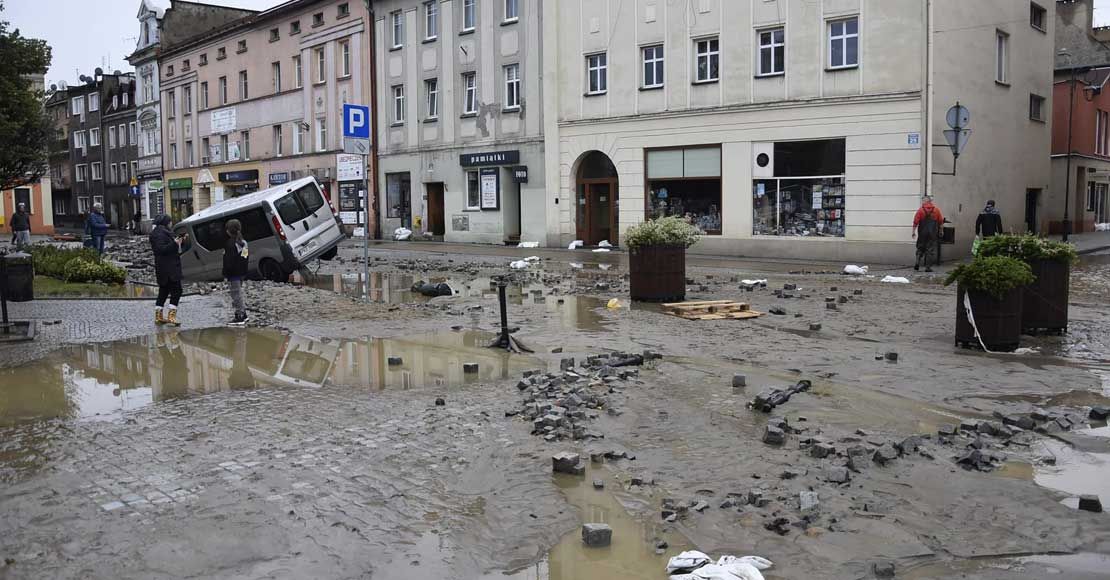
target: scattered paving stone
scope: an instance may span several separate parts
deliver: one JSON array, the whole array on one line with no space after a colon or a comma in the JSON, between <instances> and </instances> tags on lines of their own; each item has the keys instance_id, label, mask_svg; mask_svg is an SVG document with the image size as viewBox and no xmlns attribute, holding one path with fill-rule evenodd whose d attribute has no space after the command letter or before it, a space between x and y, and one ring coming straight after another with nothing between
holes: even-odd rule
<instances>
[{"instance_id":1,"label":"scattered paving stone","mask_svg":"<svg viewBox=\"0 0 1110 580\"><path fill-rule=\"evenodd\" d=\"M855 445L847 449L848 462L847 467L852 470L858 472L867 467L873 453L868 447L861 445Z\"/></svg>"},{"instance_id":2,"label":"scattered paving stone","mask_svg":"<svg viewBox=\"0 0 1110 580\"><path fill-rule=\"evenodd\" d=\"M863 294L863 290L861 289L856 289L853 291L853 295L861 295Z\"/></svg>"},{"instance_id":3,"label":"scattered paving stone","mask_svg":"<svg viewBox=\"0 0 1110 580\"><path fill-rule=\"evenodd\" d=\"M893 362L897 362L899 357L899 353L892 351L887 351L884 356L887 361Z\"/></svg>"},{"instance_id":4,"label":"scattered paving stone","mask_svg":"<svg viewBox=\"0 0 1110 580\"><path fill-rule=\"evenodd\" d=\"M1106 421L1110 415L1110 407L1102 406L1098 406L1091 408L1089 414L1089 418L1093 420Z\"/></svg>"},{"instance_id":5,"label":"scattered paving stone","mask_svg":"<svg viewBox=\"0 0 1110 580\"><path fill-rule=\"evenodd\" d=\"M785 432L780 428L770 425L768 425L765 430L762 440L765 443L771 445L781 445L785 443Z\"/></svg>"},{"instance_id":6,"label":"scattered paving stone","mask_svg":"<svg viewBox=\"0 0 1110 580\"><path fill-rule=\"evenodd\" d=\"M947 424L938 427L938 435L944 437L951 437L956 435L958 430L958 426Z\"/></svg>"},{"instance_id":7,"label":"scattered paving stone","mask_svg":"<svg viewBox=\"0 0 1110 580\"><path fill-rule=\"evenodd\" d=\"M561 359L560 364L560 370L565 371L572 370L575 366L575 359L571 357Z\"/></svg>"},{"instance_id":8,"label":"scattered paving stone","mask_svg":"<svg viewBox=\"0 0 1110 580\"><path fill-rule=\"evenodd\" d=\"M1079 500L1078 509L1091 512L1101 513L1103 509L1099 495L1080 495Z\"/></svg>"},{"instance_id":9,"label":"scattered paving stone","mask_svg":"<svg viewBox=\"0 0 1110 580\"><path fill-rule=\"evenodd\" d=\"M1025 430L1033 430L1037 426L1035 421L1031 416L1017 415L1007 415L1001 418L1004 425L1015 426Z\"/></svg>"},{"instance_id":10,"label":"scattered paving stone","mask_svg":"<svg viewBox=\"0 0 1110 580\"><path fill-rule=\"evenodd\" d=\"M612 537L612 529L608 524L596 523L588 523L583 525L582 530L582 539L586 546L591 547L604 547L610 545Z\"/></svg>"},{"instance_id":11,"label":"scattered paving stone","mask_svg":"<svg viewBox=\"0 0 1110 580\"><path fill-rule=\"evenodd\" d=\"M594 479L593 482L593 487L596 489L603 489L605 486L604 481L601 479Z\"/></svg>"},{"instance_id":12,"label":"scattered paving stone","mask_svg":"<svg viewBox=\"0 0 1110 580\"><path fill-rule=\"evenodd\" d=\"M773 315L778 315L782 316L788 314L784 308L777 306L775 306L769 309L769 313Z\"/></svg>"},{"instance_id":13,"label":"scattered paving stone","mask_svg":"<svg viewBox=\"0 0 1110 580\"><path fill-rule=\"evenodd\" d=\"M849 300L847 296L845 295L842 295L838 296L837 301L840 304L846 304Z\"/></svg>"},{"instance_id":14,"label":"scattered paving stone","mask_svg":"<svg viewBox=\"0 0 1110 580\"><path fill-rule=\"evenodd\" d=\"M799 495L799 506L801 511L805 512L815 510L819 504L819 500L817 492L811 491L802 491Z\"/></svg>"},{"instance_id":15,"label":"scattered paving stone","mask_svg":"<svg viewBox=\"0 0 1110 580\"><path fill-rule=\"evenodd\" d=\"M781 536L784 536L789 533L789 526L790 522L789 519L782 517L778 517L769 522L765 523L764 527L766 530L774 532Z\"/></svg>"},{"instance_id":16,"label":"scattered paving stone","mask_svg":"<svg viewBox=\"0 0 1110 580\"><path fill-rule=\"evenodd\" d=\"M917 452L921 445L921 439L917 436L910 436L895 444L895 448L903 455L908 455Z\"/></svg>"},{"instance_id":17,"label":"scattered paving stone","mask_svg":"<svg viewBox=\"0 0 1110 580\"><path fill-rule=\"evenodd\" d=\"M704 511L710 507L707 501L701 500L690 506L690 509L699 513Z\"/></svg>"},{"instance_id":18,"label":"scattered paving stone","mask_svg":"<svg viewBox=\"0 0 1110 580\"><path fill-rule=\"evenodd\" d=\"M822 324L820 323L810 323L809 326L809 330L812 331L821 331L822 329Z\"/></svg>"},{"instance_id":19,"label":"scattered paving stone","mask_svg":"<svg viewBox=\"0 0 1110 580\"><path fill-rule=\"evenodd\" d=\"M733 388L741 388L747 386L747 379L746 375L742 374L734 374L732 380L732 384Z\"/></svg>"},{"instance_id":20,"label":"scattered paving stone","mask_svg":"<svg viewBox=\"0 0 1110 580\"><path fill-rule=\"evenodd\" d=\"M824 458L835 453L835 447L829 443L821 442L815 442L810 447L809 453L811 457L818 458Z\"/></svg>"},{"instance_id":21,"label":"scattered paving stone","mask_svg":"<svg viewBox=\"0 0 1110 580\"><path fill-rule=\"evenodd\" d=\"M892 444L886 443L874 451L873 458L874 462L880 465L886 465L894 461L899 455L897 450Z\"/></svg>"},{"instance_id":22,"label":"scattered paving stone","mask_svg":"<svg viewBox=\"0 0 1110 580\"><path fill-rule=\"evenodd\" d=\"M895 575L895 564L892 562L877 562L872 564L872 571L877 578L893 578Z\"/></svg>"},{"instance_id":23,"label":"scattered paving stone","mask_svg":"<svg viewBox=\"0 0 1110 580\"><path fill-rule=\"evenodd\" d=\"M582 475L584 472L584 466L580 464L580 457L577 453L567 452L562 452L552 456L552 467L554 472L559 473L564 473L574 475Z\"/></svg>"},{"instance_id":24,"label":"scattered paving stone","mask_svg":"<svg viewBox=\"0 0 1110 580\"><path fill-rule=\"evenodd\" d=\"M792 283L787 283L783 285L783 290L788 291L792 291L797 290L797 285Z\"/></svg>"},{"instance_id":25,"label":"scattered paving stone","mask_svg":"<svg viewBox=\"0 0 1110 580\"><path fill-rule=\"evenodd\" d=\"M848 468L841 466L833 466L825 469L825 479L832 483L847 483L850 479L850 474Z\"/></svg>"},{"instance_id":26,"label":"scattered paving stone","mask_svg":"<svg viewBox=\"0 0 1110 580\"><path fill-rule=\"evenodd\" d=\"M474 374L479 372L479 367L478 363L464 363L463 370L465 374Z\"/></svg>"},{"instance_id":27,"label":"scattered paving stone","mask_svg":"<svg viewBox=\"0 0 1110 580\"><path fill-rule=\"evenodd\" d=\"M445 399L441 397L437 397L433 403L437 406L445 406Z\"/></svg>"},{"instance_id":28,"label":"scattered paving stone","mask_svg":"<svg viewBox=\"0 0 1110 580\"><path fill-rule=\"evenodd\" d=\"M830 302L826 303L826 309L831 310L837 310L838 308L837 304L833 302Z\"/></svg>"}]
</instances>

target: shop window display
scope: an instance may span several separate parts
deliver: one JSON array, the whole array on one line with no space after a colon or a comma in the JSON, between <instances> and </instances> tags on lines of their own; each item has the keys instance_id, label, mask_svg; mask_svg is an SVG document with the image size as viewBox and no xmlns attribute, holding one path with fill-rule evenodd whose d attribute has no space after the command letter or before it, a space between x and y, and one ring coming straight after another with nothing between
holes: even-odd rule
<instances>
[{"instance_id":1,"label":"shop window display","mask_svg":"<svg viewBox=\"0 0 1110 580\"><path fill-rule=\"evenodd\" d=\"M810 237L844 237L846 203L845 190L845 148L843 139L774 143L774 177L753 180L753 234L758 235Z\"/></svg>"},{"instance_id":2,"label":"shop window display","mask_svg":"<svg viewBox=\"0 0 1110 580\"><path fill-rule=\"evenodd\" d=\"M690 147L682 148L650 150L646 151L647 197L647 220L670 216L680 217L700 229L708 235L722 235L721 201L722 197L720 147Z\"/></svg>"}]
</instances>

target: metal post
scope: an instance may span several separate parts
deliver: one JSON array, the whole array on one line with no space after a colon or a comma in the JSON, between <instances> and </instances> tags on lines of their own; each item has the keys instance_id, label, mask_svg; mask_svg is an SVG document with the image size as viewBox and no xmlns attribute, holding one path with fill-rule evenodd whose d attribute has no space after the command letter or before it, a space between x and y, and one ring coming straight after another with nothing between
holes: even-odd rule
<instances>
[{"instance_id":1,"label":"metal post","mask_svg":"<svg viewBox=\"0 0 1110 580\"><path fill-rule=\"evenodd\" d=\"M6 256L0 256L0 309L2 309L2 326L4 334L8 334L10 330L11 325L9 321L8 315L6 286L8 281L7 264Z\"/></svg>"},{"instance_id":2,"label":"metal post","mask_svg":"<svg viewBox=\"0 0 1110 580\"><path fill-rule=\"evenodd\" d=\"M364 274L363 279L366 285L366 291L365 295L368 302L370 301L368 255L370 231L370 195L366 173L367 173L367 155L362 154L362 167L364 178L362 181L362 194L364 222L363 233L363 254Z\"/></svg>"},{"instance_id":3,"label":"metal post","mask_svg":"<svg viewBox=\"0 0 1110 580\"><path fill-rule=\"evenodd\" d=\"M1071 171L1072 151L1073 117L1075 97L1075 67L1073 62L1071 67L1070 78L1070 93L1068 123L1068 133L1067 148L1065 190L1065 203L1063 225L1062 241L1066 243L1069 239L1071 224L1069 216L1070 212L1070 187L1073 176Z\"/></svg>"},{"instance_id":4,"label":"metal post","mask_svg":"<svg viewBox=\"0 0 1110 580\"><path fill-rule=\"evenodd\" d=\"M498 292L500 311L501 333L501 341L508 346L509 340L509 334L507 314L507 301L506 297L507 289L507 284L503 279L498 284Z\"/></svg>"}]
</instances>

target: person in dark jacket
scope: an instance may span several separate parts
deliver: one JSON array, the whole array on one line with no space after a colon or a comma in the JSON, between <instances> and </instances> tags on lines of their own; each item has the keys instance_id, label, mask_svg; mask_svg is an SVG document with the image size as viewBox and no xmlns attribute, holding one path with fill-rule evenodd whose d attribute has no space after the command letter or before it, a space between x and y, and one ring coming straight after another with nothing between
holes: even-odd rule
<instances>
[{"instance_id":1,"label":"person in dark jacket","mask_svg":"<svg viewBox=\"0 0 1110 580\"><path fill-rule=\"evenodd\" d=\"M155 271L159 289L155 311L155 324L180 325L176 312L182 292L182 266L180 256L188 239L187 233L176 237L170 229L171 221L169 215L160 215L153 221L154 227L149 238L155 261ZM165 306L168 297L169 305Z\"/></svg>"},{"instance_id":2,"label":"person in dark jacket","mask_svg":"<svg viewBox=\"0 0 1110 580\"><path fill-rule=\"evenodd\" d=\"M975 232L977 236L981 235L985 238L994 236L1002 233L1003 229L1001 217L996 208L994 200L988 200L983 210L978 216L975 225Z\"/></svg>"},{"instance_id":3,"label":"person in dark jacket","mask_svg":"<svg viewBox=\"0 0 1110 580\"><path fill-rule=\"evenodd\" d=\"M230 295L234 312L234 317L230 324L238 326L245 325L248 320L244 303L242 289L242 283L248 271L249 255L248 245L242 235L242 229L241 222L236 219L226 221L225 228L227 239L224 249L222 274L228 281Z\"/></svg>"},{"instance_id":4,"label":"person in dark jacket","mask_svg":"<svg viewBox=\"0 0 1110 580\"><path fill-rule=\"evenodd\" d=\"M91 237L92 241L92 247L97 250L98 254L103 254L105 247L105 240L110 224L107 223L102 213L103 209L101 203L95 203L86 221L85 229L85 233Z\"/></svg>"},{"instance_id":5,"label":"person in dark jacket","mask_svg":"<svg viewBox=\"0 0 1110 580\"><path fill-rule=\"evenodd\" d=\"M16 211L12 216L10 222L13 235L13 242L17 249L21 249L25 246L30 245L31 241L30 237L31 229L30 214L27 213L25 204L19 203Z\"/></svg>"}]
</instances>

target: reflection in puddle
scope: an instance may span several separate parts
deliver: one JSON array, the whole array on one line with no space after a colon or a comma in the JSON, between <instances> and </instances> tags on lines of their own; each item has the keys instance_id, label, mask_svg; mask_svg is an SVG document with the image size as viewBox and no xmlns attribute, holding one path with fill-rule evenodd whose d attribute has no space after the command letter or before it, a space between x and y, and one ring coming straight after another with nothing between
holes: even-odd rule
<instances>
[{"instance_id":1,"label":"reflection in puddle","mask_svg":"<svg viewBox=\"0 0 1110 580\"><path fill-rule=\"evenodd\" d=\"M0 370L0 426L44 419L117 418L121 413L157 402L215 392L268 386L289 387L322 387L325 383L366 387L372 390L454 386L471 382L507 378L539 365L535 360L484 347L493 336L477 332L439 333L413 336L404 340L374 338L355 341L322 341L267 329L213 328L178 332L173 330L128 340L70 347L29 365ZM463 363L479 363L478 373L463 373ZM388 365L391 357L401 357L402 365Z\"/></svg>"},{"instance_id":2,"label":"reflection in puddle","mask_svg":"<svg viewBox=\"0 0 1110 580\"><path fill-rule=\"evenodd\" d=\"M1029 463L1017 460L1005 462L994 474L1004 477L1032 481L1040 486L1076 496L1065 499L1062 503L1076 509L1079 495L1093 494L1099 496L1105 506L1110 504L1110 455L1080 451L1064 443L1051 439L1044 439L1039 442L1041 455L1054 459L1054 465L1040 463L1035 466ZM1091 434L1097 430L1085 430L1078 433Z\"/></svg>"},{"instance_id":3,"label":"reflection in puddle","mask_svg":"<svg viewBox=\"0 0 1110 580\"><path fill-rule=\"evenodd\" d=\"M362 273L338 274L294 274L293 281L297 284L334 292L356 299L368 299L372 302L390 304L424 303L433 299L413 290L413 284L422 281L434 284L446 283L453 289L456 297L469 298L495 297L497 293L496 284L488 277L479 277L465 281L444 277L425 278L408 274L397 274L378 272L370 272L368 285ZM507 287L507 298L511 303L520 304L526 295L544 287L538 285L532 286L511 285Z\"/></svg>"}]
</instances>

